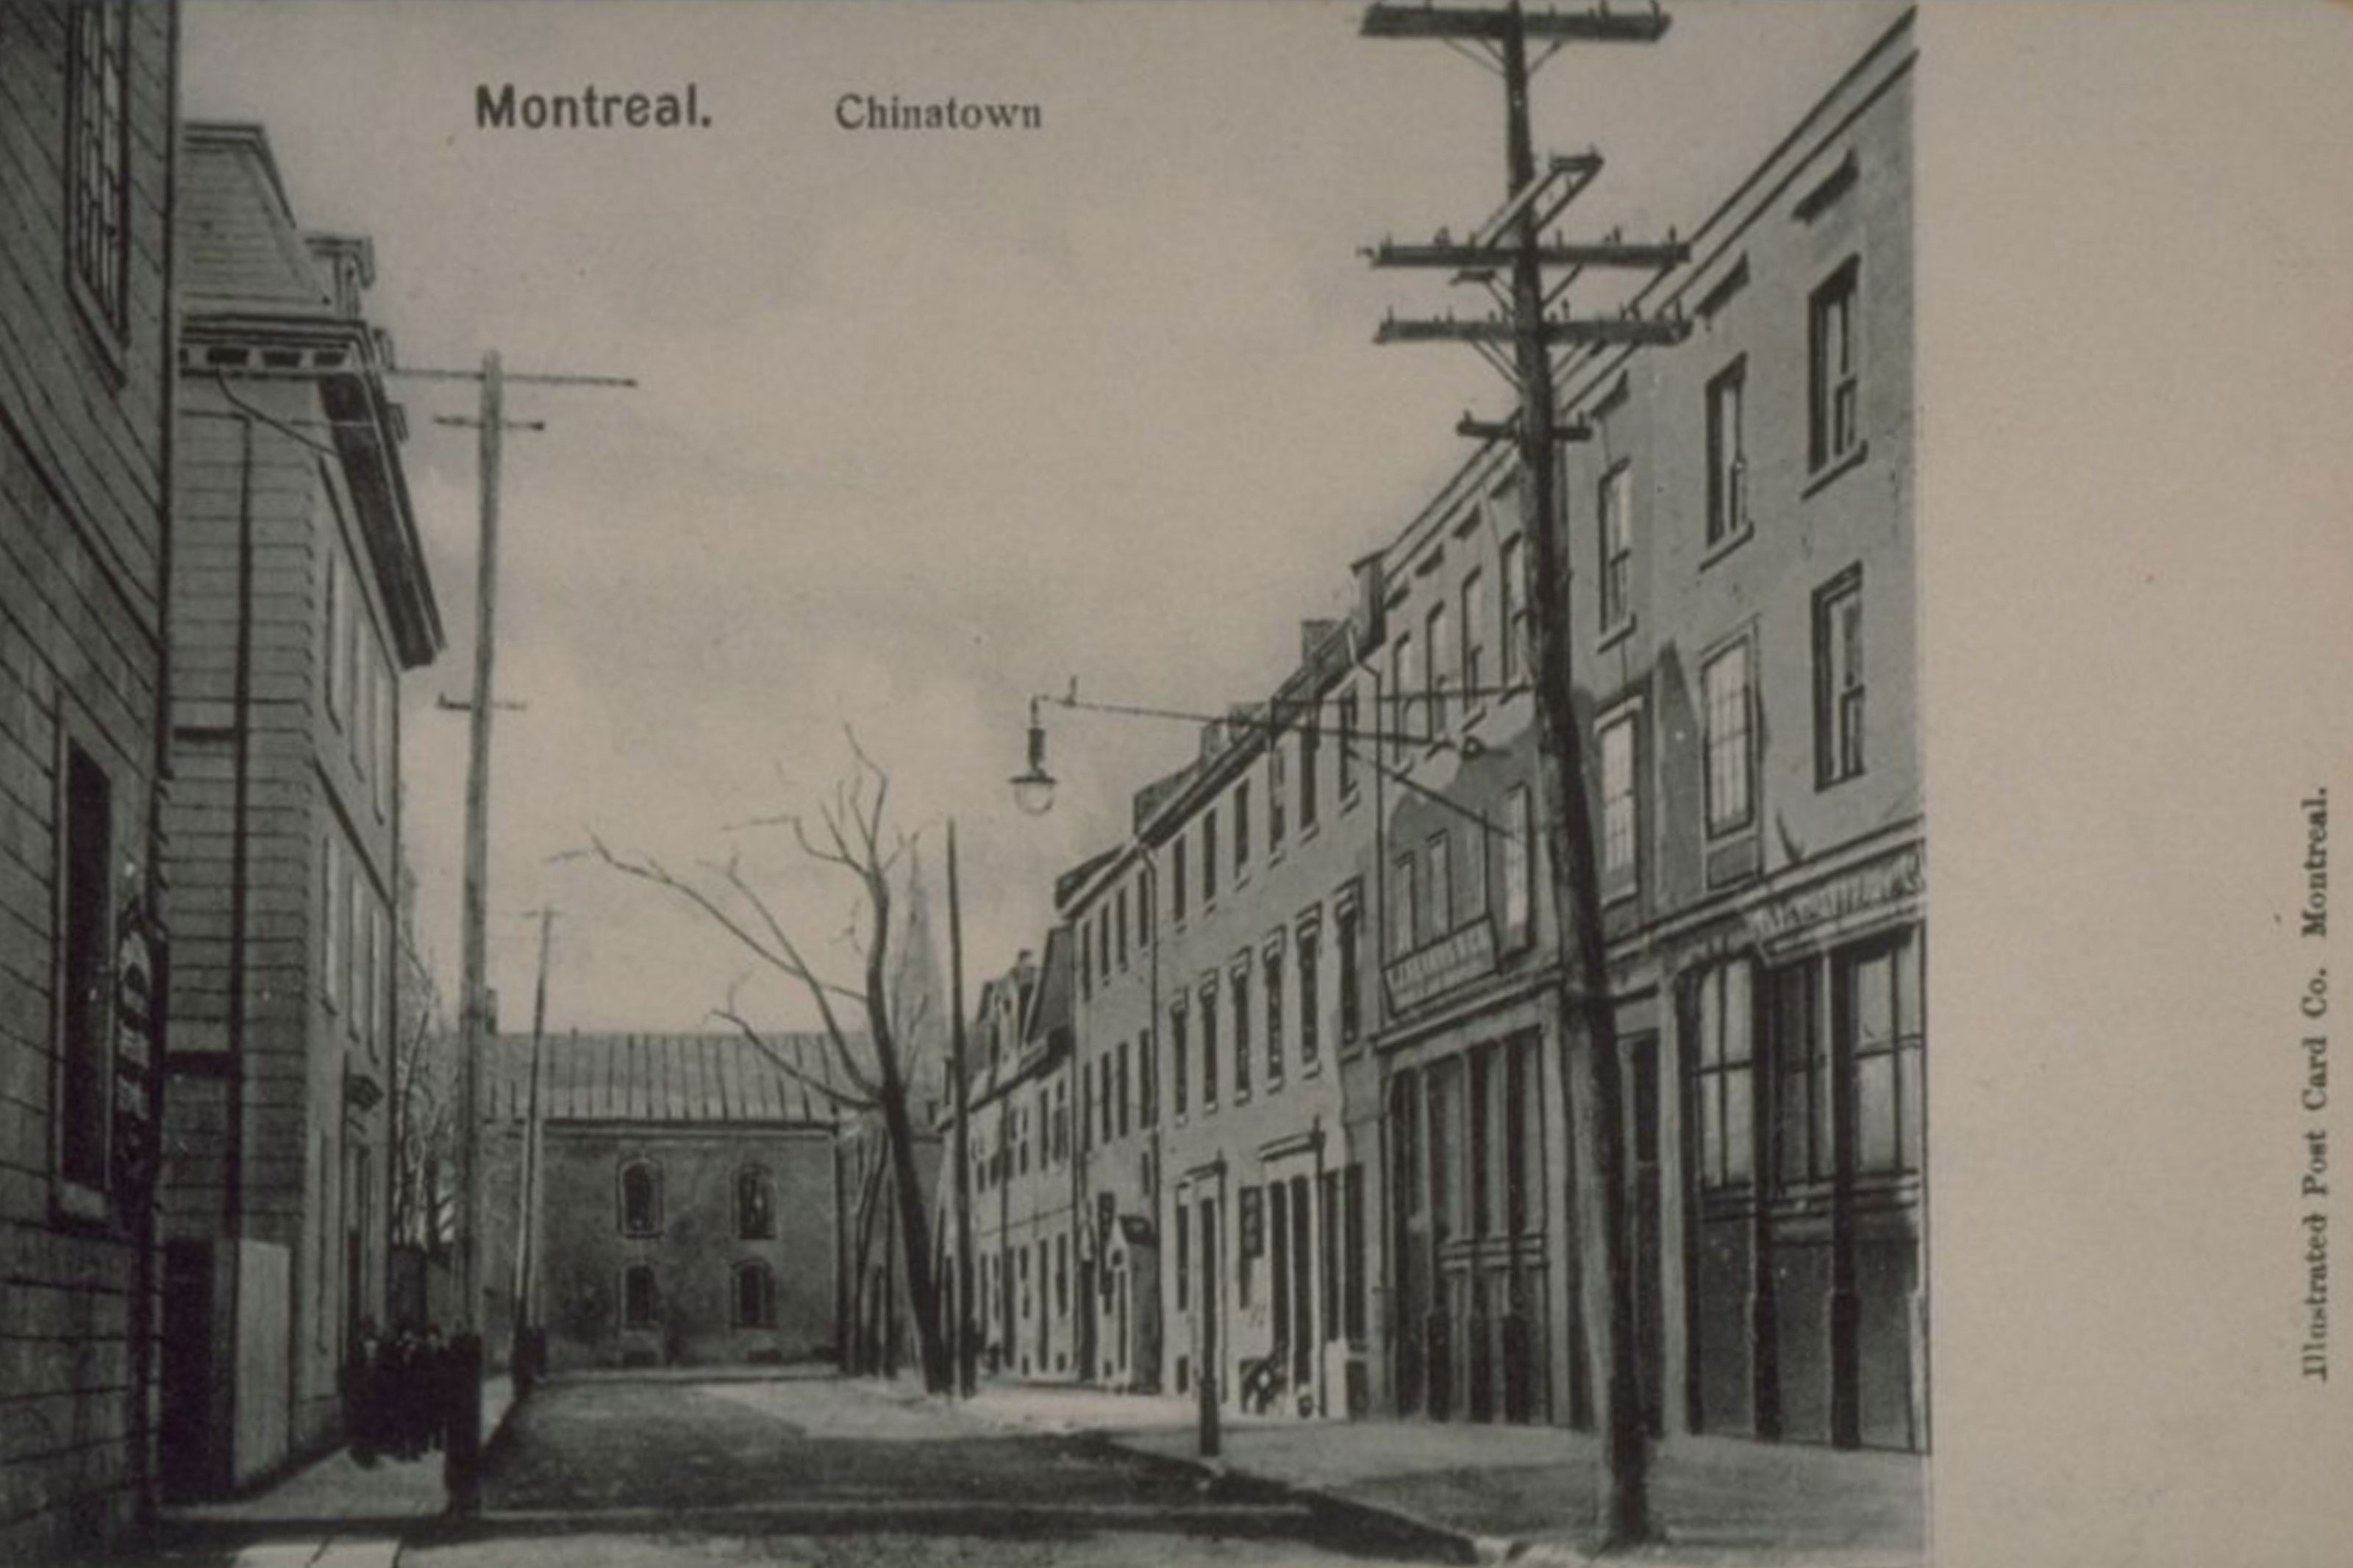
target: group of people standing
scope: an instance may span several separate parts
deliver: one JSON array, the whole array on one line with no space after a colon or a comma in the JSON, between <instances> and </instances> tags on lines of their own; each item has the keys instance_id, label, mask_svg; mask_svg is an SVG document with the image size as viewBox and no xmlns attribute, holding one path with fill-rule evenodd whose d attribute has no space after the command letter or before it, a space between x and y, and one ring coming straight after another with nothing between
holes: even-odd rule
<instances>
[{"instance_id":1,"label":"group of people standing","mask_svg":"<svg viewBox=\"0 0 2353 1568\"><path fill-rule=\"evenodd\" d=\"M353 1457L363 1464L373 1464L379 1456L409 1461L446 1447L451 1417L467 1380L467 1371L438 1324L403 1323L388 1337L380 1335L372 1321L361 1322L346 1382L346 1426Z\"/></svg>"}]
</instances>

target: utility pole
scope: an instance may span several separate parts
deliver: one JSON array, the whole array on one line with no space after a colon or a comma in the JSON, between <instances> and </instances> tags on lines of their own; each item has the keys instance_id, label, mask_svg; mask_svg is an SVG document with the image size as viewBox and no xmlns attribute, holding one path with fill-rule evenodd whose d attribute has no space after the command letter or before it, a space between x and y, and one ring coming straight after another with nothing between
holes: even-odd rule
<instances>
[{"instance_id":1,"label":"utility pole","mask_svg":"<svg viewBox=\"0 0 2353 1568\"><path fill-rule=\"evenodd\" d=\"M1687 258L1681 244L1547 244L1542 231L1600 171L1599 153L1555 159L1539 174L1533 151L1528 104L1530 37L1548 43L1545 57L1570 42L1655 43L1669 25L1661 12L1614 14L1606 9L1529 16L1515 0L1502 7L1450 9L1375 3L1363 18L1365 37L1434 39L1481 51L1505 83L1507 201L1465 244L1381 245L1368 253L1374 266L1441 267L1486 288L1499 308L1482 319L1383 322L1376 342L1455 341L1474 345L1519 393L1517 418L1501 426L1464 419L1461 434L1514 442L1522 472L1523 535L1529 550L1538 783L1546 811L1553 898L1563 944L1560 1012L1583 1315L1606 1459L1601 1525L1605 1547L1642 1541L1651 1535L1635 1279L1628 1254L1624 1101L1600 912L1598 862L1578 730L1567 599L1567 542L1556 490L1556 444L1589 436L1585 425L1558 426L1552 351L1556 344L1595 347L1677 342L1688 329L1680 317L1577 316L1552 309L1588 267L1663 269ZM1547 293L1544 268L1567 267L1567 276Z\"/></svg>"},{"instance_id":2,"label":"utility pole","mask_svg":"<svg viewBox=\"0 0 2353 1568\"><path fill-rule=\"evenodd\" d=\"M489 1027L490 998L487 978L488 818L491 783L491 721L498 705L494 687L499 510L503 434L507 428L544 429L543 421L510 425L503 416L506 383L634 388L632 378L540 373L508 374L496 350L485 353L480 372L407 372L411 375L478 381L480 402L477 418L438 416L437 424L480 428L480 535L473 682L471 697L462 907L460 1007L462 1059L459 1098L459 1178L465 1207L459 1254L464 1327L478 1334L484 1317L481 1234L486 1208L482 1187L480 1114L481 1064Z\"/></svg>"},{"instance_id":3,"label":"utility pole","mask_svg":"<svg viewBox=\"0 0 2353 1568\"><path fill-rule=\"evenodd\" d=\"M541 1145L540 1099L549 963L554 908L543 907L539 910L540 934L522 1146L521 1152L510 1370L519 1390L535 1380L538 1370L532 1353L531 1322L535 1307L533 1279Z\"/></svg>"},{"instance_id":4,"label":"utility pole","mask_svg":"<svg viewBox=\"0 0 2353 1568\"><path fill-rule=\"evenodd\" d=\"M949 919L951 1009L950 1047L955 1135L952 1146L956 1229L955 1352L956 1389L967 1399L976 1392L977 1345L973 1310L974 1268L968 1089L958 856L955 821L950 817L947 826L946 868Z\"/></svg>"}]
</instances>

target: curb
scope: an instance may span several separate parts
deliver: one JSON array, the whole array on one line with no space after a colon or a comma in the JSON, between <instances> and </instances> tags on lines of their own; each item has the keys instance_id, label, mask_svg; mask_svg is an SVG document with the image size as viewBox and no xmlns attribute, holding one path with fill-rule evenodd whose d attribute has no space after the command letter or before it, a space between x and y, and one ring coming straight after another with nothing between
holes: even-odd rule
<instances>
[{"instance_id":1,"label":"curb","mask_svg":"<svg viewBox=\"0 0 2353 1568\"><path fill-rule=\"evenodd\" d=\"M1117 1453L1134 1460L1197 1476L1209 1482L1234 1482L1297 1500L1351 1547L1408 1553L1439 1562L1464 1565L1510 1561L1535 1568L1584 1568L1582 1557L1547 1558L1554 1549L1479 1537L1403 1510L1240 1468L1223 1459L1165 1454L1134 1446L1112 1434L1064 1421L1039 1422L1016 1415L1008 1421L977 1416L1000 1429L1009 1426L1062 1438L1082 1447Z\"/></svg>"}]
</instances>

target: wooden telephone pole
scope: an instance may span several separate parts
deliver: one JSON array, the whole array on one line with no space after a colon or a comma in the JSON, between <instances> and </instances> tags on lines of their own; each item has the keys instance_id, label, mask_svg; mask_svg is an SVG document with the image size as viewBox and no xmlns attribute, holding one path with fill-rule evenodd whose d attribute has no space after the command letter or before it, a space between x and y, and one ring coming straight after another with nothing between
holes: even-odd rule
<instances>
[{"instance_id":1,"label":"wooden telephone pole","mask_svg":"<svg viewBox=\"0 0 2353 1568\"><path fill-rule=\"evenodd\" d=\"M1687 247L1671 239L1660 244L1546 242L1542 232L1600 171L1598 153L1554 159L1538 172L1528 121L1529 40L1549 44L1545 57L1571 42L1650 43L1669 26L1662 13L1549 12L1530 16L1514 0L1504 7L1447 9L1375 3L1364 16L1366 37L1434 39L1479 52L1505 82L1507 201L1466 243L1384 244L1367 253L1375 266L1442 267L1487 288L1498 309L1481 319L1382 322L1376 342L1469 342L1519 393L1517 418L1502 426L1463 420L1461 434L1514 441L1522 471L1523 537L1528 542L1539 788L1545 805L1554 904L1564 950L1560 1013L1583 1316L1607 1464L1600 1520L1606 1546L1641 1541L1651 1535L1636 1287L1628 1255L1624 1102L1601 918L1596 844L1577 726L1567 599L1567 540L1556 493L1556 443L1588 438L1586 425L1558 426L1552 352L1556 345L1603 347L1676 342L1687 329L1679 317L1578 316L1553 309L1587 268L1662 269L1686 259ZM1567 276L1547 292L1545 268L1567 268Z\"/></svg>"},{"instance_id":2,"label":"wooden telephone pole","mask_svg":"<svg viewBox=\"0 0 2353 1568\"><path fill-rule=\"evenodd\" d=\"M480 414L472 419L441 416L436 423L480 428L480 528L476 626L466 803L460 1004L462 1060L459 1098L461 1134L459 1146L459 1178L465 1208L459 1252L465 1326L479 1333L483 1324L483 1261L480 1239L486 1209L481 1170L480 1112L481 1058L490 1030L490 997L486 976L489 809L492 717L498 707L494 688L499 510L503 431L512 428L543 430L543 422L509 423L503 414L506 384L634 388L632 378L571 374L505 373L498 352L486 353L480 371L421 373L443 379L472 379L480 384Z\"/></svg>"}]
</instances>

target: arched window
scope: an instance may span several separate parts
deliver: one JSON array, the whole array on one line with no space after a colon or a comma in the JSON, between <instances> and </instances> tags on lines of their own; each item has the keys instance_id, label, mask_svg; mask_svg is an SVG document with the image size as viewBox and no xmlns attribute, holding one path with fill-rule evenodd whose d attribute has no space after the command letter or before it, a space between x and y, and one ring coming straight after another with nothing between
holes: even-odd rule
<instances>
[{"instance_id":1,"label":"arched window","mask_svg":"<svg viewBox=\"0 0 2353 1568\"><path fill-rule=\"evenodd\" d=\"M659 1317L659 1306L654 1270L649 1265L631 1265L624 1270L622 1283L622 1328L640 1330L654 1328Z\"/></svg>"},{"instance_id":2,"label":"arched window","mask_svg":"<svg viewBox=\"0 0 2353 1568\"><path fill-rule=\"evenodd\" d=\"M735 1269L734 1321L739 1328L767 1329L775 1327L775 1279L773 1271L765 1263L754 1261L739 1264Z\"/></svg>"},{"instance_id":3,"label":"arched window","mask_svg":"<svg viewBox=\"0 0 2353 1568\"><path fill-rule=\"evenodd\" d=\"M775 1237L775 1212L773 1184L768 1172L761 1166L748 1165L738 1170L735 1181L736 1229L740 1239L767 1239Z\"/></svg>"},{"instance_id":4,"label":"arched window","mask_svg":"<svg viewBox=\"0 0 2353 1568\"><path fill-rule=\"evenodd\" d=\"M620 1223L623 1235L635 1237L654 1236L660 1231L660 1184L659 1168L645 1161L634 1161L621 1167L619 1182Z\"/></svg>"}]
</instances>

